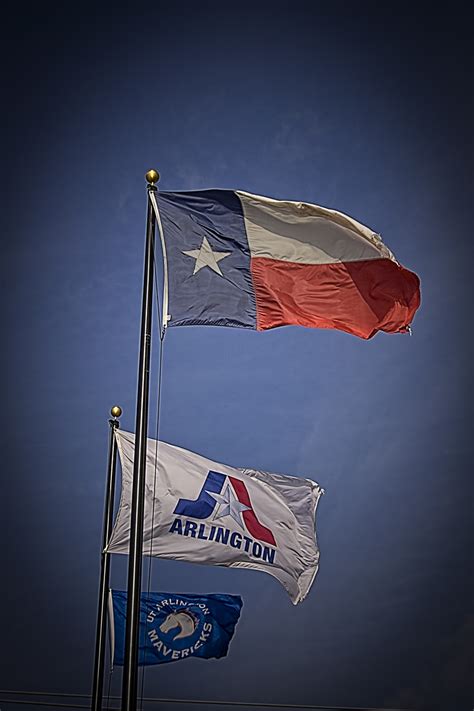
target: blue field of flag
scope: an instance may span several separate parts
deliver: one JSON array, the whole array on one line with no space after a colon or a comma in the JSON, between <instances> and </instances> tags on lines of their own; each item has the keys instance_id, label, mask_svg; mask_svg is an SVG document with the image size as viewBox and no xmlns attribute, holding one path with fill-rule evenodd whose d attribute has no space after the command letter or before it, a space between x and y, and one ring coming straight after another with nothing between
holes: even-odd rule
<instances>
[{"instance_id":1,"label":"blue field of flag","mask_svg":"<svg viewBox=\"0 0 474 711\"><path fill-rule=\"evenodd\" d=\"M139 665L143 666L181 660L189 657L218 658L225 656L238 621L243 603L240 596L221 594L199 595L186 595L160 592L162 593L142 593L140 605L139 654ZM120 666L124 664L125 630L127 599L126 592L113 590L110 594L109 607L113 664Z\"/></svg>"}]
</instances>

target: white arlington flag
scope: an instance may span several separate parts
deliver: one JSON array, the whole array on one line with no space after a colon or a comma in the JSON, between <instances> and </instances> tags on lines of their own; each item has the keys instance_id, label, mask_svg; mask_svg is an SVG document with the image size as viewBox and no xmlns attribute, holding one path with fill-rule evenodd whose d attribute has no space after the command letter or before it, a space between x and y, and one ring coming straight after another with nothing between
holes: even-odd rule
<instances>
[{"instance_id":1,"label":"white arlington flag","mask_svg":"<svg viewBox=\"0 0 474 711\"><path fill-rule=\"evenodd\" d=\"M159 441L147 439L143 554L153 556L196 563L253 569L266 572L278 579L295 605L306 597L318 570L319 553L315 532L316 508L323 489L313 480L227 466L210 460L193 452ZM135 438L134 434L115 430L122 467L122 489L120 503L111 537L107 547L107 552L128 554L129 548L132 482Z\"/></svg>"}]
</instances>

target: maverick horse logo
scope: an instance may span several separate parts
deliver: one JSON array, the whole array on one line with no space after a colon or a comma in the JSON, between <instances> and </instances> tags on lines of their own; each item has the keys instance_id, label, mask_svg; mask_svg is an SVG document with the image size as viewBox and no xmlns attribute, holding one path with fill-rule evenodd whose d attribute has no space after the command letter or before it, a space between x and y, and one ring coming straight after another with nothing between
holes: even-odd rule
<instances>
[{"instance_id":1,"label":"maverick horse logo","mask_svg":"<svg viewBox=\"0 0 474 711\"><path fill-rule=\"evenodd\" d=\"M245 527L252 537L276 547L276 542L271 530L260 523L253 509L247 489L244 482L234 477L213 471L209 471L203 486L196 500L180 499L174 511L175 514L187 516L197 519L208 519L213 513L213 519L218 519L227 516L231 517L242 529Z\"/></svg>"},{"instance_id":2,"label":"maverick horse logo","mask_svg":"<svg viewBox=\"0 0 474 711\"><path fill-rule=\"evenodd\" d=\"M168 614L163 623L159 626L160 632L167 633L176 628L177 633L172 635L173 640L177 640L183 638L188 637L194 634L198 623L194 616L190 613L185 611L179 611Z\"/></svg>"},{"instance_id":3,"label":"maverick horse logo","mask_svg":"<svg viewBox=\"0 0 474 711\"><path fill-rule=\"evenodd\" d=\"M212 615L206 604L202 602L190 603L184 599L165 599L155 603L149 610L147 617L147 625L152 628L147 631L149 643L154 650L152 654L160 661L172 661L194 655L203 656L204 649L211 641L211 636L213 629Z\"/></svg>"}]
</instances>

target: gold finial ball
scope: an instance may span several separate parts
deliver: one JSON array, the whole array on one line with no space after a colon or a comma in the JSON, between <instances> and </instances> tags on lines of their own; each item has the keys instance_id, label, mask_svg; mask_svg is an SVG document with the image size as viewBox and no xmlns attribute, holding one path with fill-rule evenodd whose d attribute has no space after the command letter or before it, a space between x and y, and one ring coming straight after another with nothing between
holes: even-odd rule
<instances>
[{"instance_id":1,"label":"gold finial ball","mask_svg":"<svg viewBox=\"0 0 474 711\"><path fill-rule=\"evenodd\" d=\"M146 180L149 184L153 184L158 182L160 177L159 173L156 171L152 169L147 172L145 176Z\"/></svg>"},{"instance_id":2,"label":"gold finial ball","mask_svg":"<svg viewBox=\"0 0 474 711\"><path fill-rule=\"evenodd\" d=\"M122 413L122 409L118 406L113 406L110 411L111 415L116 418L116 417L120 417Z\"/></svg>"}]
</instances>

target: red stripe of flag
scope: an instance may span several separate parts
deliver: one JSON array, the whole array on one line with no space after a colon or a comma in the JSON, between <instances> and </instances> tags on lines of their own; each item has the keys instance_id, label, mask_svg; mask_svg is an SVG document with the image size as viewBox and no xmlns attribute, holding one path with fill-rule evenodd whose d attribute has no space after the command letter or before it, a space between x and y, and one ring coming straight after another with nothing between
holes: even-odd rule
<instances>
[{"instance_id":1,"label":"red stripe of flag","mask_svg":"<svg viewBox=\"0 0 474 711\"><path fill-rule=\"evenodd\" d=\"M251 259L251 268L257 303L257 331L287 325L296 325L323 328L335 328L368 339L380 330L392 333L406 331L420 303L419 277L389 258L311 265L259 257Z\"/></svg>"},{"instance_id":2,"label":"red stripe of flag","mask_svg":"<svg viewBox=\"0 0 474 711\"><path fill-rule=\"evenodd\" d=\"M230 476L227 478L229 478L238 498L239 502L251 508L249 510L243 511L242 514L245 524L250 534L255 538L271 545L276 546L276 542L271 530L266 527L259 522L254 511L253 510L249 495L244 483L240 480Z\"/></svg>"}]
</instances>

